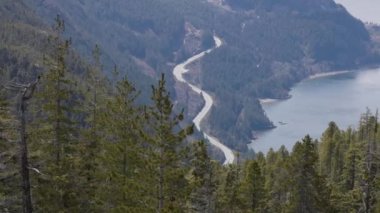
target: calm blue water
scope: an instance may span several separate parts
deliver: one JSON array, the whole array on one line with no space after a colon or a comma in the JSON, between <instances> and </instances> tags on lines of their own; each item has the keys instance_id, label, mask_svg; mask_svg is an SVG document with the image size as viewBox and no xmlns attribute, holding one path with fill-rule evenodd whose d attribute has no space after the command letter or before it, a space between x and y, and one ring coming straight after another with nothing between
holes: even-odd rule
<instances>
[{"instance_id":1,"label":"calm blue water","mask_svg":"<svg viewBox=\"0 0 380 213\"><path fill-rule=\"evenodd\" d=\"M268 116L278 128L273 129L260 134L259 139L255 140L250 146L256 151L267 152L270 147L277 149L284 144L290 151L295 143L308 133L314 138L319 138L327 126L330 121L335 121L342 130L350 126L356 127L361 114L365 112L367 107L375 111L380 107L380 68L374 69L309 80L303 81L295 86L290 93L292 97L291 99L263 106Z\"/></svg>"}]
</instances>

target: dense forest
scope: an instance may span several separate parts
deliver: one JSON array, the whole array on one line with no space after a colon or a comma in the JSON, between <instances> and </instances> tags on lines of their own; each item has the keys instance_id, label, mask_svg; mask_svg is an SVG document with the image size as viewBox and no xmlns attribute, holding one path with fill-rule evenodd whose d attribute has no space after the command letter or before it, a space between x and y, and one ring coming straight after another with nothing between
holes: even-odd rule
<instances>
[{"instance_id":1,"label":"dense forest","mask_svg":"<svg viewBox=\"0 0 380 213\"><path fill-rule=\"evenodd\" d=\"M40 66L41 71L27 77L2 80L0 96L0 212L86 212L303 212L379 212L379 166L380 152L379 148L378 114L368 111L362 115L357 129L340 130L334 122L330 123L319 141L306 136L289 151L284 146L277 151L271 150L267 154L257 153L243 159L239 157L233 165L224 166L210 157L206 143L202 141L192 140L193 126L186 123L183 112L175 110L164 75L151 87L150 102L144 105L137 102L140 92L126 76L112 84L104 74L101 59L101 51L97 46L93 48L92 59L87 62L79 62L72 50L72 42L63 38L65 27L63 20L58 16L45 42L48 47ZM30 66L23 67L14 61L19 70Z\"/></svg>"},{"instance_id":2,"label":"dense forest","mask_svg":"<svg viewBox=\"0 0 380 213\"><path fill-rule=\"evenodd\" d=\"M210 54L202 60L199 75L193 82L212 94L216 103L203 126L231 147L242 152L247 151L247 145L254 136L256 131L274 127L266 116L258 100L262 98L288 98L288 91L295 83L314 73L356 68L380 62L379 49L375 49L375 43L363 23L353 17L340 5L335 4L333 0L316 0L312 1L294 0L283 1L269 0L231 0L219 1L197 0L119 0L109 1L95 0L90 2L73 0L24 0L28 7L49 24L58 13L67 23L67 35L73 38L73 47L82 55L90 57L94 45L98 43L103 51L102 61L108 76L113 76L110 71L115 64L119 65L121 74L127 74L141 92L142 102L149 102L149 85L160 79L160 73L166 73L168 89L176 102L185 98L176 96L184 94L174 88L174 80L171 73L174 64L178 64L189 56L210 46L210 38L214 32L223 40L223 46ZM184 102L177 105L189 107L192 103Z\"/></svg>"}]
</instances>

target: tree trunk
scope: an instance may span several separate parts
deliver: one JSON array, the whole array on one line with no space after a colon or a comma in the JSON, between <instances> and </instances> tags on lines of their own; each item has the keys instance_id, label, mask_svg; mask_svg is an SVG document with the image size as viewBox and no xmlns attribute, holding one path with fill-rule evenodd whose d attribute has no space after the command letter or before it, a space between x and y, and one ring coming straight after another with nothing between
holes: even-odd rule
<instances>
[{"instance_id":1,"label":"tree trunk","mask_svg":"<svg viewBox=\"0 0 380 213\"><path fill-rule=\"evenodd\" d=\"M163 190L164 186L164 166L161 161L159 169L159 180L158 197L159 201L158 206L158 212L162 212L162 211L164 207L164 194ZM162 156L162 150L161 152L161 158Z\"/></svg>"},{"instance_id":2,"label":"tree trunk","mask_svg":"<svg viewBox=\"0 0 380 213\"><path fill-rule=\"evenodd\" d=\"M56 116L58 116L54 119L56 119L55 124L55 145L56 151L55 155L56 159L56 165L58 166L60 162L61 158L60 154L61 150L60 136L61 126L60 122L61 116L61 99L59 95L60 94L57 94L56 101ZM57 80L56 91L60 91L60 79Z\"/></svg>"},{"instance_id":3,"label":"tree trunk","mask_svg":"<svg viewBox=\"0 0 380 213\"><path fill-rule=\"evenodd\" d=\"M29 173L28 152L27 145L26 124L25 111L26 113L26 100L23 95L21 102L21 141L20 145L21 163L22 188L23 190L23 212L26 213L32 213L33 211L31 199L30 180Z\"/></svg>"}]
</instances>

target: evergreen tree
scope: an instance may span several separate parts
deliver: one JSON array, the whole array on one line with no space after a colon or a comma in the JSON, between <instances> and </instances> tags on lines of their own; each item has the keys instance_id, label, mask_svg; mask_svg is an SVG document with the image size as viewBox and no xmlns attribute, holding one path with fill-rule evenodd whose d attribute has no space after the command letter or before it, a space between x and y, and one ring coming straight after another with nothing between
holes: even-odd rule
<instances>
[{"instance_id":1,"label":"evergreen tree","mask_svg":"<svg viewBox=\"0 0 380 213\"><path fill-rule=\"evenodd\" d=\"M201 141L193 144L193 157L191 162L192 170L190 178L191 192L189 200L190 200L190 210L193 212L202 212L206 213L210 212L214 212L215 200L216 183L215 176L213 168L213 164L207 153L207 147L205 142Z\"/></svg>"},{"instance_id":2,"label":"evergreen tree","mask_svg":"<svg viewBox=\"0 0 380 213\"><path fill-rule=\"evenodd\" d=\"M102 119L104 123L102 125L105 130L104 154L102 154L104 161L104 168L103 181L105 181L100 188L101 199L105 202L103 205L104 211L121 212L153 212L154 204L151 197L154 196L149 192L152 187L150 177L147 168L147 162L145 158L149 154L143 149L147 146L143 142L141 134L143 130L143 112L135 103L139 93L131 83L126 78L118 83L115 95L107 104L107 111Z\"/></svg>"},{"instance_id":3,"label":"evergreen tree","mask_svg":"<svg viewBox=\"0 0 380 213\"><path fill-rule=\"evenodd\" d=\"M265 203L266 199L265 192L265 180L263 175L261 169L256 161L247 161L244 171L245 175L244 179L242 180L241 189L243 204L245 210L251 212L263 212L265 208Z\"/></svg>"},{"instance_id":4,"label":"evergreen tree","mask_svg":"<svg viewBox=\"0 0 380 213\"><path fill-rule=\"evenodd\" d=\"M239 191L241 183L240 172L240 165L229 165L226 169L226 174L225 178L222 183L219 190L218 195L219 196L217 206L216 212L240 212L242 207L241 197Z\"/></svg>"},{"instance_id":5,"label":"evergreen tree","mask_svg":"<svg viewBox=\"0 0 380 213\"><path fill-rule=\"evenodd\" d=\"M104 152L103 139L104 141L104 128L101 126L107 126L103 119L106 108L107 83L108 82L102 73L102 66L100 60L100 50L98 46L96 46L93 52L93 64L88 66L87 71L84 76L83 83L85 88L83 89L84 99L81 110L85 115L84 125L81 132L81 142L82 142L80 158L81 161L80 166L81 186L82 190L81 198L82 207L90 212L96 211L99 205L99 197L96 196L99 189L99 183L101 180L99 174L101 174L103 170L102 159Z\"/></svg>"},{"instance_id":6,"label":"evergreen tree","mask_svg":"<svg viewBox=\"0 0 380 213\"><path fill-rule=\"evenodd\" d=\"M163 74L157 86L152 86L152 97L153 105L147 110L148 122L148 129L146 130L150 135L148 139L150 145L149 150L150 161L152 176L156 178L156 184L157 193L156 198L157 212L175 212L184 209L188 196L188 187L185 175L188 171L185 161L187 148L183 143L187 136L193 133L193 126L188 126L184 128L180 127L180 122L184 119L183 115L183 111L176 115L173 110L173 104L170 99L170 96L166 89L166 82Z\"/></svg>"},{"instance_id":7,"label":"evergreen tree","mask_svg":"<svg viewBox=\"0 0 380 213\"><path fill-rule=\"evenodd\" d=\"M316 169L318 158L316 145L308 135L302 141L302 143L298 142L295 144L291 158L291 173L293 177L291 181L291 185L290 204L288 210L290 212L324 212L328 211L330 206L329 199L330 194L326 187L324 180L317 172L317 167Z\"/></svg>"},{"instance_id":8,"label":"evergreen tree","mask_svg":"<svg viewBox=\"0 0 380 213\"><path fill-rule=\"evenodd\" d=\"M48 69L42 80L42 88L37 95L39 107L37 114L39 119L34 123L35 129L33 132L33 137L35 148L39 150L40 154L38 162L41 166L40 170L44 175L37 176L38 182L36 189L36 203L39 211L50 212L54 212L58 210L63 212L78 211L80 194L79 196L80 188L75 180L79 177L78 170L79 157L77 122L78 117L75 107L78 96L75 90L75 84L71 79L72 75L67 68L69 57L71 41L67 40L62 40L62 36L65 26L63 21L58 15L54 27L54 36L50 37L49 41L52 48L52 53L45 58L46 65Z\"/></svg>"},{"instance_id":9,"label":"evergreen tree","mask_svg":"<svg viewBox=\"0 0 380 213\"><path fill-rule=\"evenodd\" d=\"M345 165L343 175L344 182L345 186L344 189L349 191L352 190L358 186L358 179L360 171L360 170L359 166L361 161L361 157L359 149L359 145L356 138L354 138L354 134L350 128L347 133L348 135L348 149L345 155Z\"/></svg>"},{"instance_id":10,"label":"evergreen tree","mask_svg":"<svg viewBox=\"0 0 380 213\"><path fill-rule=\"evenodd\" d=\"M322 136L321 143L319 144L320 162L320 168L321 174L330 177L334 176L331 174L336 171L333 167L333 161L336 157L335 153L338 141L336 140L340 132L339 128L338 127L334 122L330 122L328 127Z\"/></svg>"},{"instance_id":11,"label":"evergreen tree","mask_svg":"<svg viewBox=\"0 0 380 213\"><path fill-rule=\"evenodd\" d=\"M266 171L267 171L265 181L266 181L265 188L267 195L268 199L267 203L267 207L270 212L283 212L289 202L289 196L291 189L293 186L291 185L292 175L290 172L289 161L289 153L283 145L277 153L276 161L271 165L268 164Z\"/></svg>"},{"instance_id":12,"label":"evergreen tree","mask_svg":"<svg viewBox=\"0 0 380 213\"><path fill-rule=\"evenodd\" d=\"M344 163L343 170L338 180L329 184L332 188L331 198L331 202L334 206L334 210L335 209L339 212L356 212L360 208L361 202L361 194L359 186L359 178L361 173L360 164L362 156L360 154L359 144L357 140L355 131L349 128L346 132L341 132L344 136L344 145L340 152L344 154Z\"/></svg>"}]
</instances>

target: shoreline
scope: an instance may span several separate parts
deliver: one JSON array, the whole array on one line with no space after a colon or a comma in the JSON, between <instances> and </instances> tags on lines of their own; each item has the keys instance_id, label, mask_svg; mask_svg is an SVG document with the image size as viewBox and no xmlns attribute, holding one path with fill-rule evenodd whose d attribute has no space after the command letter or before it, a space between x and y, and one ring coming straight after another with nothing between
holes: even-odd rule
<instances>
[{"instance_id":1,"label":"shoreline","mask_svg":"<svg viewBox=\"0 0 380 213\"><path fill-rule=\"evenodd\" d=\"M308 80L311 80L321 78L333 76L349 73L351 73L356 71L358 70L344 70L342 71L336 71L320 73L315 74L311 75L305 79L300 81Z\"/></svg>"},{"instance_id":2,"label":"shoreline","mask_svg":"<svg viewBox=\"0 0 380 213\"><path fill-rule=\"evenodd\" d=\"M262 99L258 99L261 105L270 104L275 103L282 100L283 99L277 99L266 98Z\"/></svg>"},{"instance_id":3,"label":"shoreline","mask_svg":"<svg viewBox=\"0 0 380 213\"><path fill-rule=\"evenodd\" d=\"M311 75L304 79L299 82L295 83L295 84L293 87L297 84L303 81L319 79L320 78L328 77L345 74L347 73L351 73L361 70L359 69L355 70L351 70L335 71L328 72L318 73ZM287 100L291 98L291 96L290 94L288 98L281 99L265 98L258 99L261 105L267 105L272 104L278 102Z\"/></svg>"},{"instance_id":4,"label":"shoreline","mask_svg":"<svg viewBox=\"0 0 380 213\"><path fill-rule=\"evenodd\" d=\"M304 81L310 81L328 77L346 74L353 73L359 73L363 71L368 71L380 69L380 65L376 64L375 65L363 66L356 69L347 70L335 71L320 73L316 73L318 74L311 75L300 81L292 86L292 89L296 87L297 85L298 84ZM250 140L252 142L247 146L251 149L253 149L253 144L258 143L258 142L264 135L272 130L273 129L268 129L257 132L255 135L255 137ZM270 106L270 104L276 103L287 100L288 99L276 99L265 98L261 99L257 99L259 100L265 112L267 111L264 108Z\"/></svg>"}]
</instances>

